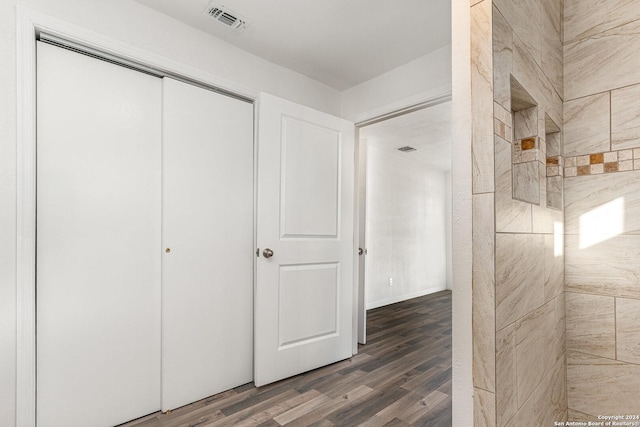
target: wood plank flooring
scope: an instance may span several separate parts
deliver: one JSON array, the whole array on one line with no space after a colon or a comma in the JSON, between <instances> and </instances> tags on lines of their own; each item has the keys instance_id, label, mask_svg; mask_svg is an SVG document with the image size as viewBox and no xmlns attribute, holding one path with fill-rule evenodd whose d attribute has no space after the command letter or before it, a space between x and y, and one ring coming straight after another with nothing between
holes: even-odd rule
<instances>
[{"instance_id":1,"label":"wood plank flooring","mask_svg":"<svg viewBox=\"0 0 640 427\"><path fill-rule=\"evenodd\" d=\"M359 347L359 354L350 359L260 388L248 384L199 401L166 414L155 413L123 425L121 427L186 427L251 426L272 427L281 426L350 427L355 426L378 427L424 426L435 427L451 426L451 291L444 291L368 311L368 343Z\"/></svg>"}]
</instances>

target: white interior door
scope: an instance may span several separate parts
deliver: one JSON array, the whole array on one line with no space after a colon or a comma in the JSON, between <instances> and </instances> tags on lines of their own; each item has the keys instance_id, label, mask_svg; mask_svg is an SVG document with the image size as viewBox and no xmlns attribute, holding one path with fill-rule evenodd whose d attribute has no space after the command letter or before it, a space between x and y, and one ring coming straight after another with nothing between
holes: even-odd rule
<instances>
[{"instance_id":1,"label":"white interior door","mask_svg":"<svg viewBox=\"0 0 640 427\"><path fill-rule=\"evenodd\" d=\"M158 410L160 406L160 324L161 80L148 75L46 44L38 43L37 148L37 427L83 427L115 425Z\"/></svg>"},{"instance_id":2,"label":"white interior door","mask_svg":"<svg viewBox=\"0 0 640 427\"><path fill-rule=\"evenodd\" d=\"M353 233L354 197L354 127L352 123L269 95L262 95L260 99L258 158L258 201L257 240L260 253L257 264L255 323L255 383L259 386L347 358L352 355L353 313L353 283L354 237ZM267 259L263 251L272 251L273 255Z\"/></svg>"},{"instance_id":3,"label":"white interior door","mask_svg":"<svg viewBox=\"0 0 640 427\"><path fill-rule=\"evenodd\" d=\"M162 410L172 409L251 381L253 377L253 281L254 275L253 104L171 79L165 78L163 104L163 235L162 288Z\"/></svg>"}]
</instances>

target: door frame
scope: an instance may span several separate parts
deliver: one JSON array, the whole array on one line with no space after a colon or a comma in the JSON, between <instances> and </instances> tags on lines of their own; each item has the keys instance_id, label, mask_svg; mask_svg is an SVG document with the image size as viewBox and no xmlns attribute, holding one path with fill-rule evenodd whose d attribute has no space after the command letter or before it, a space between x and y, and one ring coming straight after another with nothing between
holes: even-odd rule
<instances>
[{"instance_id":1,"label":"door frame","mask_svg":"<svg viewBox=\"0 0 640 427\"><path fill-rule=\"evenodd\" d=\"M62 20L18 5L16 9L16 50L17 164L17 202L16 219L17 223L16 250L16 312L17 329L16 358L16 427L33 427L36 423L36 269L36 50L36 38L42 32L106 55L115 57L211 88L216 88L233 95L253 101L254 109L254 156L256 151L256 135L258 112L258 92L181 63ZM254 193L255 189L255 170L257 163L254 159ZM255 225L255 206L254 202L254 229Z\"/></svg>"},{"instance_id":2,"label":"door frame","mask_svg":"<svg viewBox=\"0 0 640 427\"><path fill-rule=\"evenodd\" d=\"M452 101L452 93L450 89L441 90L437 87L435 91L419 94L415 97L384 106L375 110L361 115L355 125L356 129L355 138L355 160L356 164L355 175L355 206L354 247L358 248L361 241L365 242L363 256L355 255L354 262L354 314L353 329L354 343L353 354L357 354L358 344L366 344L366 306L365 302L366 292L364 284L365 277L361 277L359 273L361 265L363 272L366 264L366 237L360 235L363 229L366 235L366 171L367 167L366 144L360 146L360 128L409 113L427 108L446 102Z\"/></svg>"}]
</instances>

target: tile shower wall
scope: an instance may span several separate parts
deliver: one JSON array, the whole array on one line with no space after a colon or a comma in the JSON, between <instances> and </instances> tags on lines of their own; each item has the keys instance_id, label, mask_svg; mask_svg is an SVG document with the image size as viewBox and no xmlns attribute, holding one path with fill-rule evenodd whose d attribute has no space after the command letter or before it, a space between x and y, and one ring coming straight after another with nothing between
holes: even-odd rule
<instances>
[{"instance_id":1,"label":"tile shower wall","mask_svg":"<svg viewBox=\"0 0 640 427\"><path fill-rule=\"evenodd\" d=\"M553 132L556 143L562 126L563 65L562 60L562 0L471 0L472 109L473 213L473 378L475 395L474 424L480 426L550 425L567 419L567 395L566 388L564 259L563 254L563 210L547 208L547 135ZM553 198L562 197L562 178L559 173L563 160L560 146L550 151L550 169L556 185ZM540 183L537 187L513 188L523 183ZM515 179L512 172L517 169L524 174L524 179ZM520 194L533 203L514 200L514 194ZM557 129L550 130L549 123L557 124Z\"/></svg>"},{"instance_id":2,"label":"tile shower wall","mask_svg":"<svg viewBox=\"0 0 640 427\"><path fill-rule=\"evenodd\" d=\"M495 427L496 377L495 332L495 215L494 211L495 199L494 160L493 74L492 65L492 0L475 1L471 2L471 91L472 113L472 185L473 225L472 244L473 267L472 271L473 293L472 298L474 417L474 426Z\"/></svg>"},{"instance_id":3,"label":"tile shower wall","mask_svg":"<svg viewBox=\"0 0 640 427\"><path fill-rule=\"evenodd\" d=\"M569 419L579 421L588 421L605 414L640 414L640 310L640 75L636 71L640 65L640 2L629 0L565 0L564 86L565 184L567 345L568 357L567 376Z\"/></svg>"}]
</instances>

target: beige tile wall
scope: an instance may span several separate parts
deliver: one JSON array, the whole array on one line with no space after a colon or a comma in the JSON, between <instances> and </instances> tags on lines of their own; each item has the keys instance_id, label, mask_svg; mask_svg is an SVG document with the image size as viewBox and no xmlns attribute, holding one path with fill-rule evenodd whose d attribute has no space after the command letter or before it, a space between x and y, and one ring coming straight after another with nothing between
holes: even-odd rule
<instances>
[{"instance_id":1,"label":"beige tile wall","mask_svg":"<svg viewBox=\"0 0 640 427\"><path fill-rule=\"evenodd\" d=\"M473 165L473 280L474 419L477 426L548 425L567 419L565 343L564 254L563 245L563 211L546 208L546 116L562 127L563 68L562 63L562 0L484 0L471 3L472 45ZM541 182L536 194L522 193L512 180L513 152L520 138L536 137L535 158L525 167L532 170L526 175ZM513 114L511 101L512 85L535 102L537 108ZM531 203L514 200L514 191L535 202ZM557 172L560 184L563 177Z\"/></svg>"},{"instance_id":2,"label":"beige tile wall","mask_svg":"<svg viewBox=\"0 0 640 427\"><path fill-rule=\"evenodd\" d=\"M567 348L572 355L569 359L567 380L569 408L577 413L573 419L583 421L614 410L625 414L640 413L640 400L626 398L627 394L640 395L640 236L638 232L640 209L637 198L640 191L640 171L626 173L581 177L567 179L565 188L567 224L565 275L567 294Z\"/></svg>"},{"instance_id":3,"label":"beige tile wall","mask_svg":"<svg viewBox=\"0 0 640 427\"><path fill-rule=\"evenodd\" d=\"M635 20L640 19L640 11L637 0L564 0L565 5L564 14L564 42L569 42L594 36L607 30ZM598 13L594 12L602 7L606 9Z\"/></svg>"},{"instance_id":4,"label":"beige tile wall","mask_svg":"<svg viewBox=\"0 0 640 427\"><path fill-rule=\"evenodd\" d=\"M610 147L610 95L608 92L565 102L563 107L564 121L564 153L566 157L609 151Z\"/></svg>"},{"instance_id":5,"label":"beige tile wall","mask_svg":"<svg viewBox=\"0 0 640 427\"><path fill-rule=\"evenodd\" d=\"M531 232L532 228L532 205L518 201L513 199L512 177L511 170L511 155L512 151L511 144L495 134L495 213L496 231L503 232Z\"/></svg>"},{"instance_id":6,"label":"beige tile wall","mask_svg":"<svg viewBox=\"0 0 640 427\"><path fill-rule=\"evenodd\" d=\"M563 91L563 71L562 18L563 0L542 0L543 5L541 13L542 27L542 62L541 67L553 86L562 97Z\"/></svg>"},{"instance_id":7,"label":"beige tile wall","mask_svg":"<svg viewBox=\"0 0 640 427\"><path fill-rule=\"evenodd\" d=\"M640 414L640 308L640 112L640 76L636 71L640 63L640 3L635 0L565 0L564 47L565 210L566 230L565 265L568 367L567 376L569 419L580 421L595 420L599 414Z\"/></svg>"},{"instance_id":8,"label":"beige tile wall","mask_svg":"<svg viewBox=\"0 0 640 427\"><path fill-rule=\"evenodd\" d=\"M473 329L475 334L483 339L473 339L473 361L474 385L492 393L495 392L495 327L495 264L494 260L495 242L493 226L494 222L494 193L489 193L474 195L472 200L473 208L473 246L472 250L474 263L472 272L473 290Z\"/></svg>"},{"instance_id":9,"label":"beige tile wall","mask_svg":"<svg viewBox=\"0 0 640 427\"><path fill-rule=\"evenodd\" d=\"M474 390L474 427L495 427L495 394L480 388L475 387Z\"/></svg>"},{"instance_id":10,"label":"beige tile wall","mask_svg":"<svg viewBox=\"0 0 640 427\"><path fill-rule=\"evenodd\" d=\"M496 426L550 425L567 419L567 399L565 376L565 320L563 226L563 211L546 208L546 117L562 125L562 68L561 42L562 2L554 0L494 0L493 21L494 83L494 113L497 123L505 123L514 117L516 131L511 139L496 132L495 143L495 204L496 226L495 248L496 370ZM514 191L511 175L513 165L509 157L519 138L537 137L539 192L540 203L526 203L513 199ZM525 91L535 102L536 108L521 110L512 115L511 88L514 79L519 92Z\"/></svg>"},{"instance_id":11,"label":"beige tile wall","mask_svg":"<svg viewBox=\"0 0 640 427\"><path fill-rule=\"evenodd\" d=\"M496 283L495 287L496 303L496 326L497 330L501 329L530 313L544 303L544 263L545 257L544 234L499 233L496 236Z\"/></svg>"},{"instance_id":12,"label":"beige tile wall","mask_svg":"<svg viewBox=\"0 0 640 427\"><path fill-rule=\"evenodd\" d=\"M583 352L612 359L616 358L615 333L615 301L613 297L568 292L566 296L567 309L566 314L566 325L567 347L571 349L579 349Z\"/></svg>"},{"instance_id":13,"label":"beige tile wall","mask_svg":"<svg viewBox=\"0 0 640 427\"><path fill-rule=\"evenodd\" d=\"M567 391L571 410L586 415L590 418L594 418L600 415L628 415L639 414L640 406L638 399L640 392L640 384L637 380L640 376L640 365L599 357L571 350L568 354L567 379ZM583 417L576 420L586 421Z\"/></svg>"},{"instance_id":14,"label":"beige tile wall","mask_svg":"<svg viewBox=\"0 0 640 427\"><path fill-rule=\"evenodd\" d=\"M638 147L640 138L640 116L639 109L632 107L637 103L640 98L640 84L618 89L611 91L611 150L620 150Z\"/></svg>"},{"instance_id":15,"label":"beige tile wall","mask_svg":"<svg viewBox=\"0 0 640 427\"><path fill-rule=\"evenodd\" d=\"M630 70L637 70L640 65L640 57L637 52L640 45L640 41L637 35L640 30L640 21L638 17L640 10L640 2L634 1L627 6L627 10L632 11L627 17L627 23L587 37L574 40L564 45L564 88L565 100L571 100L590 95L605 92L639 83L637 73ZM606 13L606 2L601 2L597 10L601 13ZM584 7L580 0L567 0L567 3L578 2L580 8Z\"/></svg>"},{"instance_id":16,"label":"beige tile wall","mask_svg":"<svg viewBox=\"0 0 640 427\"><path fill-rule=\"evenodd\" d=\"M474 194L493 192L494 188L493 171L494 167L493 145L487 142L492 140L494 123L492 114L493 104L492 96L493 88L491 53L492 49L491 34L491 13L490 2L483 1L471 7L471 24L472 28L471 39L471 56L474 63L471 73L472 113L472 153L473 179L472 186Z\"/></svg>"},{"instance_id":17,"label":"beige tile wall","mask_svg":"<svg viewBox=\"0 0 640 427\"><path fill-rule=\"evenodd\" d=\"M586 237L601 235L617 235L621 232L625 234L640 234L640 180L640 172L625 173L578 177L565 180L565 228L567 234ZM599 219L607 221L600 224Z\"/></svg>"},{"instance_id":18,"label":"beige tile wall","mask_svg":"<svg viewBox=\"0 0 640 427\"><path fill-rule=\"evenodd\" d=\"M544 376L539 385L530 396L522 405L515 416L507 423L507 427L538 426L546 426L563 425L559 423L567 421L567 390L565 380L566 365L565 358L561 357L556 363Z\"/></svg>"},{"instance_id":19,"label":"beige tile wall","mask_svg":"<svg viewBox=\"0 0 640 427\"><path fill-rule=\"evenodd\" d=\"M499 391L496 395L496 415L497 425L504 426L509 420L513 418L518 409L517 382L516 359L516 330L515 323L513 323L498 331L496 335L496 364L499 368L496 373L496 387Z\"/></svg>"},{"instance_id":20,"label":"beige tile wall","mask_svg":"<svg viewBox=\"0 0 640 427\"><path fill-rule=\"evenodd\" d=\"M494 150L493 81L492 56L492 0L471 1L471 62L472 142L472 166L473 242L472 299L474 412L474 426L495 427L495 408L496 372L495 367L495 207ZM507 132L506 126L502 131Z\"/></svg>"},{"instance_id":21,"label":"beige tile wall","mask_svg":"<svg viewBox=\"0 0 640 427\"><path fill-rule=\"evenodd\" d=\"M615 310L616 326L615 336L616 340L616 358L621 361L629 362L640 365L640 300L620 298L617 298Z\"/></svg>"},{"instance_id":22,"label":"beige tile wall","mask_svg":"<svg viewBox=\"0 0 640 427\"><path fill-rule=\"evenodd\" d=\"M517 425L535 418L536 424L567 419L587 421L606 411L637 411L635 400L611 399L622 377L640 375L640 181L640 77L637 73L640 47L640 2L625 0L551 0L494 0L493 6L487 1L472 1L474 72L474 176L474 383L477 392L478 424ZM539 205L513 200L512 162L513 122L509 87L513 78L534 98L538 107L538 138L545 139L543 116L548 116L563 127L564 157L564 195L567 235L562 243L563 213ZM625 387L634 394L640 392L639 380ZM486 113L491 110L487 93L493 92L493 118ZM558 54L564 36L566 41L562 56ZM565 342L571 356L564 362ZM540 186L541 200L545 200L545 185ZM563 382L565 366L568 382Z\"/></svg>"},{"instance_id":23,"label":"beige tile wall","mask_svg":"<svg viewBox=\"0 0 640 427\"><path fill-rule=\"evenodd\" d=\"M522 407L540 383L544 375L549 372L552 353L547 344L547 337L555 329L547 330L549 320L554 318L554 311L555 303L553 301L533 311L516 321L516 386L518 406Z\"/></svg>"},{"instance_id":24,"label":"beige tile wall","mask_svg":"<svg viewBox=\"0 0 640 427\"><path fill-rule=\"evenodd\" d=\"M564 251L561 249L563 244L562 241L557 241L563 237L552 234L544 234L545 253L544 268L544 301L549 301L564 293L564 278L565 274L564 267Z\"/></svg>"}]
</instances>

